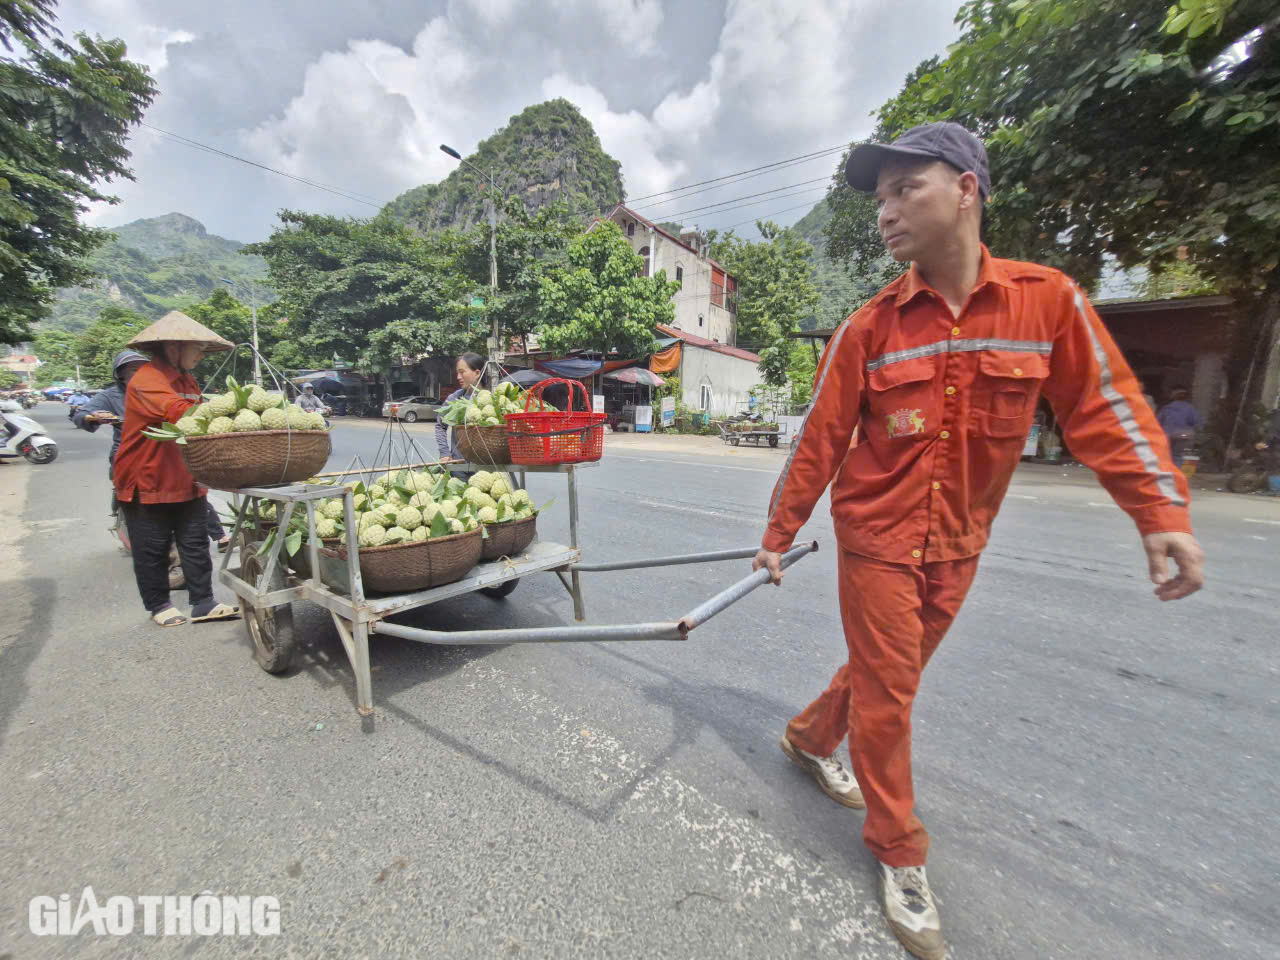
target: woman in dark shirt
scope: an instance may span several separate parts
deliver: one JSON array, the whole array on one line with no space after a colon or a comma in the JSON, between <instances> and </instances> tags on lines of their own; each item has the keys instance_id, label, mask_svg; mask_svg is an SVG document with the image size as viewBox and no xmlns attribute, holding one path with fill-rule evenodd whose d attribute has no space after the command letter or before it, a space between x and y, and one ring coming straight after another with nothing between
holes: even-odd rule
<instances>
[{"instance_id":1,"label":"woman in dark shirt","mask_svg":"<svg viewBox=\"0 0 1280 960\"><path fill-rule=\"evenodd\" d=\"M456 377L459 387L447 397L446 402L452 402L462 397L466 393L478 387L486 362L485 358L478 354L469 352L458 357L455 365ZM436 439L440 458L450 458L463 459L458 450L456 440L449 436L448 427L437 417L436 426Z\"/></svg>"}]
</instances>

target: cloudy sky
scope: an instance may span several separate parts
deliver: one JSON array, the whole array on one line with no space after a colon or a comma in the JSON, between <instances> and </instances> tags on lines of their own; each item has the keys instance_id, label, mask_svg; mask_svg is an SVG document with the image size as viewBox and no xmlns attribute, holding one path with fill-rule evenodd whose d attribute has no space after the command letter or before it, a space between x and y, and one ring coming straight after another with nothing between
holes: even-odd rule
<instances>
[{"instance_id":1,"label":"cloudy sky","mask_svg":"<svg viewBox=\"0 0 1280 960\"><path fill-rule=\"evenodd\" d=\"M898 90L907 71L954 40L956 0L385 0L350 3L324 0L65 0L59 5L60 29L124 37L133 57L151 67L161 92L146 118L155 127L340 190L348 199L182 144L144 127L133 139L135 182L115 185L123 203L90 214L103 227L174 211L192 215L217 234L248 242L266 237L282 207L365 217L410 186L440 180L455 163L437 149L443 141L465 153L526 106L560 95L570 99L592 121L605 149L621 162L629 196L635 198L840 145L870 132L870 112ZM764 215L789 224L820 197L835 158L824 156L716 189L637 204L644 215L724 228Z\"/></svg>"}]
</instances>

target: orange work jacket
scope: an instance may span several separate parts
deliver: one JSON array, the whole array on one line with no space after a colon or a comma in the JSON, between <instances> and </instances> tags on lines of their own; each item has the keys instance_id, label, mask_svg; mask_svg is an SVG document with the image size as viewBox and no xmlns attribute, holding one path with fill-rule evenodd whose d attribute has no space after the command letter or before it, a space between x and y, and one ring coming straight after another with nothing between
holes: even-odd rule
<instances>
[{"instance_id":1,"label":"orange work jacket","mask_svg":"<svg viewBox=\"0 0 1280 960\"><path fill-rule=\"evenodd\" d=\"M173 441L157 441L142 435L141 431L165 422L175 423L187 410L202 400L195 378L157 357L140 368L129 381L125 398L125 414L121 442L115 457L113 478L117 498L123 502L132 502L136 496L143 503L172 503L188 501L204 495L208 490L195 482L184 463L179 446Z\"/></svg>"},{"instance_id":2,"label":"orange work jacket","mask_svg":"<svg viewBox=\"0 0 1280 960\"><path fill-rule=\"evenodd\" d=\"M838 327L817 368L812 405L773 493L763 547L785 552L829 483L836 538L843 549L884 561L911 564L959 559L981 552L1019 459L1042 391L1051 402L1072 454L1094 470L1115 501L1134 519L1140 532L1191 531L1187 480L1171 463L1167 442L1130 369L1092 308L1072 281L1053 268L993 258L984 246L978 283L957 317L913 266ZM851 436L860 426L858 444L850 449Z\"/></svg>"}]
</instances>

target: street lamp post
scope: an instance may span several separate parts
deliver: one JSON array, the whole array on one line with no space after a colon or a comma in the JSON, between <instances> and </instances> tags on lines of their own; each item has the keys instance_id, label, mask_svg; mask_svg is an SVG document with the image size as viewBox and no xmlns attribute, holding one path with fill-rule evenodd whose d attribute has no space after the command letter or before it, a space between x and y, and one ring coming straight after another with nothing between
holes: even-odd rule
<instances>
[{"instance_id":1,"label":"street lamp post","mask_svg":"<svg viewBox=\"0 0 1280 960\"><path fill-rule=\"evenodd\" d=\"M260 367L258 330L256 318L256 295L251 284L249 288L251 299L252 321L252 344L254 352L254 380L260 387L262 383ZM230 279L224 278L218 278L223 282L234 289L234 285Z\"/></svg>"},{"instance_id":2,"label":"street lamp post","mask_svg":"<svg viewBox=\"0 0 1280 960\"><path fill-rule=\"evenodd\" d=\"M504 194L498 187L491 173L487 174L461 156L459 152L442 143L439 148L449 156L468 166L487 180L493 190L487 198L487 215L490 228L490 282L491 294L490 303L492 307L497 292L498 276L496 254L496 226L497 222L496 207L493 192ZM494 342L495 359L500 363L504 358L500 336L500 322L498 313L494 310L493 318L492 335Z\"/></svg>"}]
</instances>

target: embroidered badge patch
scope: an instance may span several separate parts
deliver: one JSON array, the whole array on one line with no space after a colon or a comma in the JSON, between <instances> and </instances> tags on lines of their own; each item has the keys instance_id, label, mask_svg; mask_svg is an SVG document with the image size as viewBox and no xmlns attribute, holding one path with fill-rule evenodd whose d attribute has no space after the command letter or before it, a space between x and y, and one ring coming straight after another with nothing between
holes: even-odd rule
<instances>
[{"instance_id":1,"label":"embroidered badge patch","mask_svg":"<svg viewBox=\"0 0 1280 960\"><path fill-rule=\"evenodd\" d=\"M898 437L922 433L925 429L926 424L922 409L902 409L886 416L887 432L890 437Z\"/></svg>"}]
</instances>

